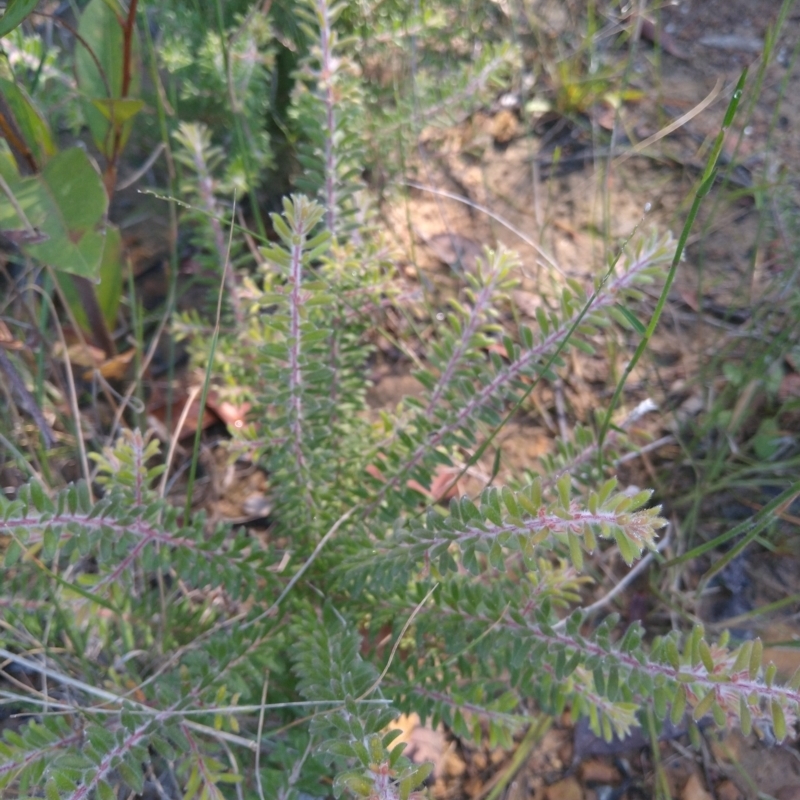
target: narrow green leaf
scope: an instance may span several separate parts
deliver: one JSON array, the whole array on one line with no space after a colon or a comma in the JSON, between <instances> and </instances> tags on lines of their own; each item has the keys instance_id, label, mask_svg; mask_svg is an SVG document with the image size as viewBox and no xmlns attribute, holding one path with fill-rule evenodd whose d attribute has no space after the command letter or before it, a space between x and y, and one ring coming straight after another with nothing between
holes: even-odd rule
<instances>
[{"instance_id":1,"label":"narrow green leaf","mask_svg":"<svg viewBox=\"0 0 800 800\"><path fill-rule=\"evenodd\" d=\"M645 327L631 311L626 307L620 304L616 304L616 308L627 320L632 328L640 335L644 335L646 331Z\"/></svg>"},{"instance_id":2,"label":"narrow green leaf","mask_svg":"<svg viewBox=\"0 0 800 800\"><path fill-rule=\"evenodd\" d=\"M653 703L654 711L658 720L663 720L666 715L668 698L666 689L662 686L655 686L653 694Z\"/></svg>"},{"instance_id":3,"label":"narrow green leaf","mask_svg":"<svg viewBox=\"0 0 800 800\"><path fill-rule=\"evenodd\" d=\"M20 25L33 11L37 4L38 0L8 0L5 11L0 21L0 37L4 36Z\"/></svg>"},{"instance_id":4,"label":"narrow green leaf","mask_svg":"<svg viewBox=\"0 0 800 800\"><path fill-rule=\"evenodd\" d=\"M711 689L695 707L693 711L693 716L695 720L699 720L712 710L711 709L715 701L716 694L714 689Z\"/></svg>"},{"instance_id":5,"label":"narrow green leaf","mask_svg":"<svg viewBox=\"0 0 800 800\"><path fill-rule=\"evenodd\" d=\"M563 474L557 482L557 488L561 505L566 512L570 510L571 476L567 473Z\"/></svg>"},{"instance_id":6,"label":"narrow green leaf","mask_svg":"<svg viewBox=\"0 0 800 800\"><path fill-rule=\"evenodd\" d=\"M568 538L571 560L575 568L579 571L583 571L583 553L580 540L577 535L571 532L568 533Z\"/></svg>"},{"instance_id":7,"label":"narrow green leaf","mask_svg":"<svg viewBox=\"0 0 800 800\"><path fill-rule=\"evenodd\" d=\"M752 640L748 640L739 647L732 669L734 674L749 670L750 661L752 652L753 642Z\"/></svg>"},{"instance_id":8,"label":"narrow green leaf","mask_svg":"<svg viewBox=\"0 0 800 800\"><path fill-rule=\"evenodd\" d=\"M782 707L778 700L774 699L773 698L771 706L773 728L777 740L780 744L786 738L787 732L787 727L784 712Z\"/></svg>"},{"instance_id":9,"label":"narrow green leaf","mask_svg":"<svg viewBox=\"0 0 800 800\"><path fill-rule=\"evenodd\" d=\"M741 695L740 700L740 710L739 714L740 720L740 726L744 736L749 736L752 730L752 720L749 708L745 698Z\"/></svg>"},{"instance_id":10,"label":"narrow green leaf","mask_svg":"<svg viewBox=\"0 0 800 800\"><path fill-rule=\"evenodd\" d=\"M4 566L7 568L11 568L18 562L24 551L19 542L15 539L11 539L7 546L4 561Z\"/></svg>"},{"instance_id":11,"label":"narrow green leaf","mask_svg":"<svg viewBox=\"0 0 800 800\"><path fill-rule=\"evenodd\" d=\"M749 675L751 680L756 678L761 667L762 662L763 646L762 641L758 638L753 641L749 665Z\"/></svg>"},{"instance_id":12,"label":"narrow green leaf","mask_svg":"<svg viewBox=\"0 0 800 800\"><path fill-rule=\"evenodd\" d=\"M665 650L668 661L672 667L677 671L680 667L680 653L674 639L668 638L665 646Z\"/></svg>"},{"instance_id":13,"label":"narrow green leaf","mask_svg":"<svg viewBox=\"0 0 800 800\"><path fill-rule=\"evenodd\" d=\"M514 492L507 486L503 486L501 492L503 501L509 513L512 517L519 518L522 516Z\"/></svg>"},{"instance_id":14,"label":"narrow green leaf","mask_svg":"<svg viewBox=\"0 0 800 800\"><path fill-rule=\"evenodd\" d=\"M708 673L713 673L714 669L714 661L709 646L705 640L701 639L698 645L700 658Z\"/></svg>"},{"instance_id":15,"label":"narrow green leaf","mask_svg":"<svg viewBox=\"0 0 800 800\"><path fill-rule=\"evenodd\" d=\"M788 684L788 687L796 692L800 687L800 666L794 673Z\"/></svg>"},{"instance_id":16,"label":"narrow green leaf","mask_svg":"<svg viewBox=\"0 0 800 800\"><path fill-rule=\"evenodd\" d=\"M686 710L686 688L683 684L679 685L672 703L672 709L669 718L673 725L679 725Z\"/></svg>"}]
</instances>

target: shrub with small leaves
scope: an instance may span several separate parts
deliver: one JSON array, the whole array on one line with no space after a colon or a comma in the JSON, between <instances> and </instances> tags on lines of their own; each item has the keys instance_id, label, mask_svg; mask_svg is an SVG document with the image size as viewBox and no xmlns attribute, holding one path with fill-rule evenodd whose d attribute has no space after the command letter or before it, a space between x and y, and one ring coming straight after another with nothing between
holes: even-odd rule
<instances>
[{"instance_id":1,"label":"shrub with small leaves","mask_svg":"<svg viewBox=\"0 0 800 800\"><path fill-rule=\"evenodd\" d=\"M156 440L131 430L95 459L97 479L53 491L34 478L11 498L0 495L0 539L3 549L0 643L0 697L13 708L13 725L0 724L0 790L4 796L110 800L134 794L173 798L342 796L404 800L419 792L431 766L410 763L391 724L401 710L446 723L453 732L508 747L521 729L541 730L567 707L608 741L647 719L696 722L707 716L719 726L769 724L780 741L795 727L800 700L800 671L785 685L777 684L774 664L763 668L761 642L708 641L701 626L651 639L638 623L622 629L614 613L598 620L583 603L586 561L603 548L615 548L629 566L656 547L665 522L646 491L621 491L602 456L609 444L622 451L628 446L621 428L601 443L583 428L544 464L544 474L501 477L497 467L480 493L443 502L441 475L454 477L475 464L535 386L556 376L569 349L589 354L611 324L629 328L643 286L661 280L674 249L669 237L641 237L591 283L569 280L554 302L540 306L533 326L504 323L517 261L511 252L487 250L445 313L436 314L416 376L423 390L392 413L371 414L366 407L367 368L392 290L382 240L368 212L354 203L358 129L345 127L334 98L352 76L337 74L336 10L316 0L302 22L319 27L320 47L308 57L297 114L321 114L305 154L313 198L293 194L271 220L276 239L260 249L258 272L237 276L225 255L212 178L220 156L200 127L184 126L177 137L200 185L188 197L199 199L232 303L234 321L219 332L211 379L251 402L249 422L236 435L270 477L273 507L266 537L207 521L202 514L185 516L154 487L162 469ZM192 352L207 355L207 342L197 338Z\"/></svg>"}]
</instances>

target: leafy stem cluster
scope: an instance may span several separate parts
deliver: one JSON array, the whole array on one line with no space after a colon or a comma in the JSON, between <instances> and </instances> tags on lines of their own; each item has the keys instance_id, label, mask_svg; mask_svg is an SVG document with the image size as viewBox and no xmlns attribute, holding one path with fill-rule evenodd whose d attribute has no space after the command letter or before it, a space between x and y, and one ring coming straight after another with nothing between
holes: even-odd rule
<instances>
[{"instance_id":1,"label":"leafy stem cluster","mask_svg":"<svg viewBox=\"0 0 800 800\"><path fill-rule=\"evenodd\" d=\"M538 309L535 324L512 329L503 322L517 267L513 253L489 250L436 325L417 376L424 392L379 417L367 409L368 366L391 288L383 243L369 208L358 200L359 128L346 110L363 106L355 71L346 69L335 27L343 11L314 0L300 17L319 43L303 64L295 108L310 145L302 152L309 195L293 193L270 219L274 240L258 248L257 270L238 275L226 255L213 174L222 157L199 126L180 128L181 158L198 177L189 199L198 202L230 295L233 323L222 330L209 378L251 403L248 424L236 434L270 478L273 508L266 538L179 511L155 487L162 470L158 443L137 431L126 431L112 448L94 456L99 477L55 492L34 479L0 504L3 558L0 698L15 715L0 739L0 790L4 796L110 800L133 793L192 798L336 796L404 800L419 792L431 768L407 760L391 726L399 711L413 711L462 734L509 746L517 732L565 711L587 718L598 737L623 736L650 714L659 722L710 719L719 726L769 724L780 741L795 724L800 703L800 673L778 685L774 665L763 667L761 642L708 641L701 626L649 640L639 624L622 629L613 613L598 622L583 609L586 561L603 548L615 547L628 566L655 549L665 523L648 492L622 490L593 457L604 448L584 429L539 476L512 476L501 486L495 473L479 496L454 498L446 508L434 487L443 472L475 459L535 384L555 378L569 348L590 354L612 324L636 331L631 319L644 286L662 281L673 252L670 237L641 237L592 284L569 280L555 301Z\"/></svg>"}]
</instances>

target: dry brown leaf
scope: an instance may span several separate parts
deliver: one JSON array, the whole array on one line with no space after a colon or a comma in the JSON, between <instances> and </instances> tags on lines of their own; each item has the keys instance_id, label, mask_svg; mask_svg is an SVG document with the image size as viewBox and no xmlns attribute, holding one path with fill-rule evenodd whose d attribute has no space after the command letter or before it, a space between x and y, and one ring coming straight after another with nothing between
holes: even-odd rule
<instances>
[{"instance_id":1,"label":"dry brown leaf","mask_svg":"<svg viewBox=\"0 0 800 800\"><path fill-rule=\"evenodd\" d=\"M449 266L463 269L470 272L475 271L477 259L481 257L483 252L481 246L471 239L460 234L447 232L433 235L427 239L426 243L439 261Z\"/></svg>"},{"instance_id":2,"label":"dry brown leaf","mask_svg":"<svg viewBox=\"0 0 800 800\"><path fill-rule=\"evenodd\" d=\"M91 369L84 372L83 376L84 380L90 380L95 369L99 372L102 377L108 380L121 380L125 378L136 353L136 348L132 348L127 351L105 360Z\"/></svg>"},{"instance_id":3,"label":"dry brown leaf","mask_svg":"<svg viewBox=\"0 0 800 800\"><path fill-rule=\"evenodd\" d=\"M782 380L778 393L778 397L781 402L785 402L790 399L800 397L800 374L792 372L785 375Z\"/></svg>"},{"instance_id":4,"label":"dry brown leaf","mask_svg":"<svg viewBox=\"0 0 800 800\"><path fill-rule=\"evenodd\" d=\"M744 796L736 785L730 780L723 780L715 789L718 800L744 800ZM800 800L800 796L795 800Z\"/></svg>"},{"instance_id":5,"label":"dry brown leaf","mask_svg":"<svg viewBox=\"0 0 800 800\"><path fill-rule=\"evenodd\" d=\"M583 791L575 777L569 777L546 788L545 793L546 800L583 800L584 796Z\"/></svg>"},{"instance_id":6,"label":"dry brown leaf","mask_svg":"<svg viewBox=\"0 0 800 800\"><path fill-rule=\"evenodd\" d=\"M180 440L182 441L194 435L198 427L199 409L199 397L196 397L191 405L180 433ZM171 407L170 421L172 429L170 433L175 434L177 424L183 412L188 397L188 393L174 397ZM167 416L167 408L166 403L148 408L148 417L152 417L162 427L166 424ZM220 421L218 417L207 405L203 412L202 426L203 430Z\"/></svg>"},{"instance_id":7,"label":"dry brown leaf","mask_svg":"<svg viewBox=\"0 0 800 800\"><path fill-rule=\"evenodd\" d=\"M679 59L686 60L688 56L671 35L656 25L655 21L647 17L642 16L640 22L639 31L638 31L640 39L661 47L663 51ZM634 30L637 22L636 15L631 15L628 19Z\"/></svg>"},{"instance_id":8,"label":"dry brown leaf","mask_svg":"<svg viewBox=\"0 0 800 800\"><path fill-rule=\"evenodd\" d=\"M684 786L681 795L681 800L713 800L712 795L704 788L698 775L692 774Z\"/></svg>"},{"instance_id":9,"label":"dry brown leaf","mask_svg":"<svg viewBox=\"0 0 800 800\"><path fill-rule=\"evenodd\" d=\"M14 338L8 326L0 319L0 347L9 350L19 350L24 348L24 343Z\"/></svg>"},{"instance_id":10,"label":"dry brown leaf","mask_svg":"<svg viewBox=\"0 0 800 800\"><path fill-rule=\"evenodd\" d=\"M496 143L503 145L507 144L519 134L519 122L516 115L508 109L504 109L497 113L493 118L490 125L490 132L493 139Z\"/></svg>"},{"instance_id":11,"label":"dry brown leaf","mask_svg":"<svg viewBox=\"0 0 800 800\"><path fill-rule=\"evenodd\" d=\"M234 404L226 401L214 401L209 395L208 405L227 426L234 428L239 429L244 427L248 415L251 409L251 403Z\"/></svg>"},{"instance_id":12,"label":"dry brown leaf","mask_svg":"<svg viewBox=\"0 0 800 800\"><path fill-rule=\"evenodd\" d=\"M459 482L454 480L461 470L458 468L442 466L438 467L436 473L432 481L429 493L437 503L444 500L448 500L461 494Z\"/></svg>"},{"instance_id":13,"label":"dry brown leaf","mask_svg":"<svg viewBox=\"0 0 800 800\"><path fill-rule=\"evenodd\" d=\"M76 367L80 367L92 369L97 368L105 361L105 352L101 349L88 344L78 343L67 346L66 354L70 364ZM60 341L55 343L53 349L53 353L56 358L64 358L64 348Z\"/></svg>"},{"instance_id":14,"label":"dry brown leaf","mask_svg":"<svg viewBox=\"0 0 800 800\"><path fill-rule=\"evenodd\" d=\"M621 776L618 770L611 765L603 761L592 759L584 762L580 765L580 774L581 778L584 783L591 782L602 784L615 784L621 781Z\"/></svg>"}]
</instances>

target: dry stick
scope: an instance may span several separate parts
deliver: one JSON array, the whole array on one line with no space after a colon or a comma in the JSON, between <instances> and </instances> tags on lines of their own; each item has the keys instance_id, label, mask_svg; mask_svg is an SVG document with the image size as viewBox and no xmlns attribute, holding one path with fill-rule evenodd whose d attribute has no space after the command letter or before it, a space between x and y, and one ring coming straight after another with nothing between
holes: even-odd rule
<instances>
[{"instance_id":1,"label":"dry stick","mask_svg":"<svg viewBox=\"0 0 800 800\"><path fill-rule=\"evenodd\" d=\"M171 715L175 717L185 717L214 714L247 714L257 712L314 706L323 704L334 705L336 710L345 705L343 700L311 700L280 703L227 706L213 706L172 710ZM42 692L33 689L28 685L15 679L10 675L3 677L26 692L42 695L42 699L22 695L6 690L0 690L0 696L16 702L23 702L57 711L74 712L82 707L73 703L61 702L45 696ZM160 713L157 709L146 705L139 709L130 709L130 713L139 716L154 716ZM119 714L118 708L91 707L92 713L106 716ZM365 700L361 702L375 705L389 705L389 701L381 698L377 700ZM127 703L128 693L117 696L117 703ZM0 674L3 669L0 665Z\"/></svg>"},{"instance_id":2,"label":"dry stick","mask_svg":"<svg viewBox=\"0 0 800 800\"><path fill-rule=\"evenodd\" d=\"M156 162L166 147L162 141L155 149L152 153L138 170L124 180L117 183L117 191L122 191L128 188L140 180L143 176Z\"/></svg>"},{"instance_id":3,"label":"dry stick","mask_svg":"<svg viewBox=\"0 0 800 800\"><path fill-rule=\"evenodd\" d=\"M613 588L597 601L582 610L588 616L607 605L615 597L619 594L644 571L654 558L654 553L650 552L613 587ZM657 546L656 551L660 553L669 543L671 539L672 526L669 526L667 533ZM563 629L566 626L567 620L563 619L551 627L555 630Z\"/></svg>"},{"instance_id":4,"label":"dry stick","mask_svg":"<svg viewBox=\"0 0 800 800\"><path fill-rule=\"evenodd\" d=\"M269 674L268 672L262 688L261 705L258 722L256 742L260 743L262 738L265 712L265 707L269 681ZM255 772L257 789L260 800L265 800L260 772L260 758L261 750L259 746L255 753Z\"/></svg>"},{"instance_id":5,"label":"dry stick","mask_svg":"<svg viewBox=\"0 0 800 800\"><path fill-rule=\"evenodd\" d=\"M94 502L91 485L91 481L87 455L80 424L80 414L77 399L77 392L70 362L67 344L61 325L56 323L56 328L63 351L66 375L68 384L70 408L73 416L77 443L82 471L87 485L90 501ZM56 309L50 296L40 287L34 285L34 290L39 292L43 299L48 303L53 319L57 320ZM54 285L58 288L58 282L54 280ZM68 309L66 302L64 307Z\"/></svg>"},{"instance_id":6,"label":"dry stick","mask_svg":"<svg viewBox=\"0 0 800 800\"><path fill-rule=\"evenodd\" d=\"M419 604L415 608L398 636L392 649L384 669L372 685L361 695L356 700L357 702L365 699L374 691L379 687L390 667L399 646L405 634L415 618L427 601L438 587L440 583L436 582L431 588Z\"/></svg>"},{"instance_id":7,"label":"dry stick","mask_svg":"<svg viewBox=\"0 0 800 800\"><path fill-rule=\"evenodd\" d=\"M125 410L132 401L137 385L142 381L147 370L156 353L160 339L166 326L168 319L166 313L161 319L153 337L151 344L141 364L138 374L135 376L126 392L120 405L116 410L111 430L111 437L119 425ZM171 307L172 299L171 295L167 300L167 308Z\"/></svg>"},{"instance_id":8,"label":"dry stick","mask_svg":"<svg viewBox=\"0 0 800 800\"><path fill-rule=\"evenodd\" d=\"M165 466L159 488L159 495L163 498L165 495L168 476L171 463L176 449L177 449L181 431L191 410L193 404L202 387L196 386L190 391L174 432L170 440L170 447L165 462ZM198 427L202 426L202 418L198 417Z\"/></svg>"},{"instance_id":9,"label":"dry stick","mask_svg":"<svg viewBox=\"0 0 800 800\"><path fill-rule=\"evenodd\" d=\"M13 363L8 357L4 349L0 346L0 373L5 375L6 382L10 390L11 396L33 420L40 432L45 449L48 450L55 446L55 440L52 432L44 416L35 399L29 391Z\"/></svg>"},{"instance_id":10,"label":"dry stick","mask_svg":"<svg viewBox=\"0 0 800 800\"><path fill-rule=\"evenodd\" d=\"M124 698L51 669L34 661L28 660L0 647L0 657L39 674L44 678L50 678L99 699L118 705L129 704L135 710L145 711L151 715L158 715L159 711L129 698ZM257 748L258 744L241 736L217 730L213 727L189 721L185 721L184 725L197 732L241 746L253 751ZM178 713L170 711L170 716ZM203 713L214 713L207 710Z\"/></svg>"},{"instance_id":11,"label":"dry stick","mask_svg":"<svg viewBox=\"0 0 800 800\"><path fill-rule=\"evenodd\" d=\"M205 410L211 374L221 325L222 305L224 290L228 277L228 268L232 272L229 261L233 234L236 203L236 197L234 196L227 248L224 259L221 282L218 295L215 324L210 347L209 358L198 411L198 420L202 419ZM202 426L198 424L195 437L188 481L187 492L184 514L184 520L189 520L191 510L193 489L199 455ZM233 290L235 294L236 288L234 283ZM235 305L238 309L238 300Z\"/></svg>"},{"instance_id":12,"label":"dry stick","mask_svg":"<svg viewBox=\"0 0 800 800\"><path fill-rule=\"evenodd\" d=\"M360 506L357 504L339 518L319 542L312 553L300 569L295 574L275 601L267 610L249 622L244 627L248 627L263 619L272 615L283 600L309 568L327 543L333 536L339 528Z\"/></svg>"},{"instance_id":13,"label":"dry stick","mask_svg":"<svg viewBox=\"0 0 800 800\"><path fill-rule=\"evenodd\" d=\"M667 435L635 450L625 454L613 463L617 466L640 457L658 449L665 445L673 443L677 440L671 435Z\"/></svg>"},{"instance_id":14,"label":"dry stick","mask_svg":"<svg viewBox=\"0 0 800 800\"><path fill-rule=\"evenodd\" d=\"M545 734L552 723L552 719L546 715L530 726L525 736L517 747L509 765L491 781L481 794L477 796L476 800L495 800L501 796L507 786L521 768L540 739Z\"/></svg>"},{"instance_id":15,"label":"dry stick","mask_svg":"<svg viewBox=\"0 0 800 800\"><path fill-rule=\"evenodd\" d=\"M640 154L651 145L683 126L713 103L719 94L722 86L722 79L719 80L707 97L679 118L651 136L643 140L613 159L612 163L613 167L622 163L631 157ZM578 184L573 193L585 187L590 181L586 180ZM560 159L562 163L571 159ZM534 160L534 166L539 162Z\"/></svg>"},{"instance_id":16,"label":"dry stick","mask_svg":"<svg viewBox=\"0 0 800 800\"><path fill-rule=\"evenodd\" d=\"M523 232L499 215L494 213L490 209L463 196L443 190L439 190L413 181L402 181L401 184L413 188L460 202L488 216L513 233L533 249L551 267L563 276L564 272L550 255L538 244Z\"/></svg>"},{"instance_id":17,"label":"dry stick","mask_svg":"<svg viewBox=\"0 0 800 800\"><path fill-rule=\"evenodd\" d=\"M719 94L723 84L723 79L719 78L710 93L702 101L689 111L656 133L636 144L629 150L614 159L613 164L617 165L622 163L632 156L640 153L648 147L684 125L714 102Z\"/></svg>"},{"instance_id":18,"label":"dry stick","mask_svg":"<svg viewBox=\"0 0 800 800\"><path fill-rule=\"evenodd\" d=\"M228 744L224 740L220 744L222 748L226 751L231 767L231 771L234 776L238 776L239 780L235 781L235 789L238 800L244 800L244 797L242 789L242 777L236 757ZM222 800L223 795L219 795Z\"/></svg>"}]
</instances>

